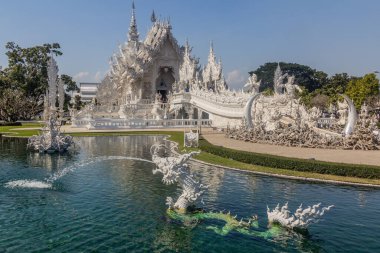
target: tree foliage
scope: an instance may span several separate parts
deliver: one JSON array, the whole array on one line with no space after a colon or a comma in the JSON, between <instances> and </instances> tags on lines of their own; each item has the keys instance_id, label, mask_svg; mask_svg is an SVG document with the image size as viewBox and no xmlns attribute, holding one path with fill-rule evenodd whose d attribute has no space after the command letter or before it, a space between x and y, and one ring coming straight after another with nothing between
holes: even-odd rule
<instances>
[{"instance_id":1,"label":"tree foliage","mask_svg":"<svg viewBox=\"0 0 380 253\"><path fill-rule=\"evenodd\" d=\"M346 93L353 101L356 107L356 108L361 109L360 108L366 100L372 96L375 96L379 94L379 81L374 73L373 73L365 75L361 78L357 78L353 79L349 82L347 86Z\"/></svg>"},{"instance_id":2,"label":"tree foliage","mask_svg":"<svg viewBox=\"0 0 380 253\"><path fill-rule=\"evenodd\" d=\"M27 120L33 118L40 110L41 104L33 97L25 95L25 91L19 89L15 89L7 88L2 90L2 93L0 97L0 119L9 122L14 122L20 119L24 119Z\"/></svg>"},{"instance_id":3,"label":"tree foliage","mask_svg":"<svg viewBox=\"0 0 380 253\"><path fill-rule=\"evenodd\" d=\"M294 63L290 63L280 62L280 66L283 73L295 76L295 83L303 87L310 92L321 87L325 84L328 75L322 71L318 71L307 66ZM277 67L278 63L274 62L270 62L261 66L257 69L249 73L256 73L258 78L262 83L260 90L262 91L268 88L273 89L273 83L274 73Z\"/></svg>"},{"instance_id":4,"label":"tree foliage","mask_svg":"<svg viewBox=\"0 0 380 253\"><path fill-rule=\"evenodd\" d=\"M47 70L48 61L51 55L57 56L62 55L59 43L45 44L41 46L36 46L28 48L22 48L14 42L8 42L5 47L7 51L6 54L8 58L8 66L1 74L6 75L5 82L2 83L4 88L19 88L25 91L26 96L33 96L37 97L43 94L48 85Z\"/></svg>"},{"instance_id":5,"label":"tree foliage","mask_svg":"<svg viewBox=\"0 0 380 253\"><path fill-rule=\"evenodd\" d=\"M48 83L48 78L47 74L48 62L51 56L58 56L62 55L59 43L45 44L27 48L23 48L13 42L8 42L5 47L7 51L6 54L8 58L8 67L0 71L0 120L13 121L24 119L29 119L33 117L37 114L43 111L43 99ZM71 77L65 75L65 78L69 83L70 90L73 88L73 82Z\"/></svg>"},{"instance_id":6,"label":"tree foliage","mask_svg":"<svg viewBox=\"0 0 380 253\"><path fill-rule=\"evenodd\" d=\"M322 87L319 92L319 94L321 94L325 95L329 97L329 102L332 103L336 103L339 98L340 98L340 94L346 93L345 92L348 84L352 78L346 73L342 73L340 74L336 74L329 78L327 82Z\"/></svg>"},{"instance_id":7,"label":"tree foliage","mask_svg":"<svg viewBox=\"0 0 380 253\"><path fill-rule=\"evenodd\" d=\"M65 75L67 74L62 74L61 76L61 80L65 83L66 87L66 92L75 92L73 91L79 92L80 90L76 83L71 76Z\"/></svg>"}]
</instances>

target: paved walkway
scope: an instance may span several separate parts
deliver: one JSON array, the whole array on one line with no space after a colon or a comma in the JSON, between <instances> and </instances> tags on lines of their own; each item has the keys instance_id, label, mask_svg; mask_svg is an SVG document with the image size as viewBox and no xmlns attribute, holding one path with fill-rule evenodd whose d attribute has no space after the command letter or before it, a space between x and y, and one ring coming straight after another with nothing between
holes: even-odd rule
<instances>
[{"instance_id":1,"label":"paved walkway","mask_svg":"<svg viewBox=\"0 0 380 253\"><path fill-rule=\"evenodd\" d=\"M355 164L375 165L380 166L380 151L339 150L327 149L304 148L280 146L267 144L261 144L241 141L227 138L221 133L205 131L202 134L204 138L212 144L233 149L259 153L263 153L281 156L308 159L313 158L317 160L332 162Z\"/></svg>"}]
</instances>

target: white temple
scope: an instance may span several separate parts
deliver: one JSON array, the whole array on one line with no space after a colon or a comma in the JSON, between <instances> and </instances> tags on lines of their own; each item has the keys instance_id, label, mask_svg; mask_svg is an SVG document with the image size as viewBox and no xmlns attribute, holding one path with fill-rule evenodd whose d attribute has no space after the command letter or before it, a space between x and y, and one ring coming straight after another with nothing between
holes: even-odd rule
<instances>
[{"instance_id":1,"label":"white temple","mask_svg":"<svg viewBox=\"0 0 380 253\"><path fill-rule=\"evenodd\" d=\"M111 57L109 73L100 84L96 97L93 101L80 111L72 110L72 127L84 127L90 129L196 127L201 126L205 127L228 128L240 126L243 120L251 130L255 124L265 131L273 131L285 125L292 126L307 126L318 135L331 136L341 136L340 132L326 131L317 127L325 121L330 124L336 119L321 119L322 113L318 108L307 109L297 97L296 93L302 89L295 83L295 77L287 74L283 74L279 64L274 74L274 96L265 96L259 93L260 82L255 74L250 75L247 82L239 91L230 90L225 82L221 60L217 60L212 42L206 65L202 67L199 63L199 59L192 56L192 49L187 40L184 46L180 46L172 33L172 27L169 21L157 20L153 12L151 20L153 24L143 41L138 34L134 3L133 6L127 41L119 47L118 52ZM339 112L340 119L335 121L342 125L346 123L350 126L344 132L344 136L348 136L353 132L358 118L352 113L355 109L349 99L345 98L349 105Z\"/></svg>"},{"instance_id":2,"label":"white temple","mask_svg":"<svg viewBox=\"0 0 380 253\"><path fill-rule=\"evenodd\" d=\"M152 15L152 26L144 40L140 40L136 21L135 8L133 3L131 20L128 35L128 39L111 58L109 72L99 87L95 102L89 105L81 111L73 113L73 126L86 126L90 128L99 128L110 126L121 128L125 127L152 126L164 124L158 120L166 120L165 125L177 126L182 125L196 125L201 124L208 126L220 116L228 116L219 108L220 104L229 103L227 112L232 118L241 120L242 115L241 111L244 101L229 92L224 78L221 60L216 59L212 42L210 48L207 65L202 68L199 64L199 60L191 55L192 49L187 41L184 46L180 46L172 33L171 22L158 20ZM224 127L229 120L223 122ZM186 123L182 120L191 120ZM217 98L213 94L218 94Z\"/></svg>"}]
</instances>

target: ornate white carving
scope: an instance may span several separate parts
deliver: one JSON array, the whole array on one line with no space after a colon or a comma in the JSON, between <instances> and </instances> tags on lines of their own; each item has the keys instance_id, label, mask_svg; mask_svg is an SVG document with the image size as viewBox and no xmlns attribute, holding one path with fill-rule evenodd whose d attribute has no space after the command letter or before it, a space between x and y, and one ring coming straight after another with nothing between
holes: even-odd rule
<instances>
[{"instance_id":1,"label":"ornate white carving","mask_svg":"<svg viewBox=\"0 0 380 253\"><path fill-rule=\"evenodd\" d=\"M283 83L286 77L288 77L288 75L286 74L282 74L282 72L279 64L278 64L274 74L274 78L273 82L274 86L274 93L278 95L283 94L284 87L284 83Z\"/></svg>"},{"instance_id":2,"label":"ornate white carving","mask_svg":"<svg viewBox=\"0 0 380 253\"><path fill-rule=\"evenodd\" d=\"M177 210L181 212L185 212L188 206L196 201L204 192L207 187L202 184L193 177L195 176L190 173L188 164L186 162L194 155L198 154L200 152L193 152L186 154L180 155L177 157L170 156L165 158L165 153L167 149L164 145L160 145L156 144L151 147L152 161L156 164L157 168L153 172L155 175L158 172L162 173L163 175L162 181L168 185L177 182L179 183L183 191L175 203L171 197L167 197L167 204L169 208Z\"/></svg>"},{"instance_id":3,"label":"ornate white carving","mask_svg":"<svg viewBox=\"0 0 380 253\"><path fill-rule=\"evenodd\" d=\"M64 94L65 94L62 80L59 82L58 93L57 95L57 87L58 67L55 61L51 55L48 65L48 87L46 93L47 94L44 101L44 109L46 125L42 130L44 132L38 136L35 135L29 138L27 146L30 149L41 152L63 152L67 150L67 148L73 144L72 136L65 136L61 134L60 129L61 124L58 119L58 114L55 105L57 101L57 96L59 99L59 105L60 113L63 113Z\"/></svg>"},{"instance_id":4,"label":"ornate white carving","mask_svg":"<svg viewBox=\"0 0 380 253\"><path fill-rule=\"evenodd\" d=\"M188 86L196 81L198 68L198 60L194 59L191 55L191 49L188 43L188 41L187 40L184 49L183 57L181 65L179 71L179 76L180 78L179 82L181 82L182 88L177 91L182 92L183 90L183 85L184 83L187 87Z\"/></svg>"},{"instance_id":5,"label":"ornate white carving","mask_svg":"<svg viewBox=\"0 0 380 253\"><path fill-rule=\"evenodd\" d=\"M310 224L318 222L320 218L324 215L325 212L330 210L330 209L335 206L331 205L327 207L320 208L321 203L303 209L301 204L294 214L295 215L291 215L288 209L288 203L280 208L279 204L271 211L267 206L267 211L268 219L270 223L278 223L285 227L291 228L295 228L306 229Z\"/></svg>"},{"instance_id":6,"label":"ornate white carving","mask_svg":"<svg viewBox=\"0 0 380 253\"><path fill-rule=\"evenodd\" d=\"M345 127L343 131L344 136L348 136L352 134L354 130L358 119L358 115L357 114L356 109L352 101L348 96L344 95L342 95L347 103L348 105L348 119Z\"/></svg>"},{"instance_id":7,"label":"ornate white carving","mask_svg":"<svg viewBox=\"0 0 380 253\"><path fill-rule=\"evenodd\" d=\"M298 90L300 92L303 90L298 85L294 83L295 77L293 74L292 76L288 76L287 79L288 79L286 84L284 84L284 86L286 90L287 95L291 97L291 98L295 98L295 90Z\"/></svg>"},{"instance_id":8,"label":"ornate white carving","mask_svg":"<svg viewBox=\"0 0 380 253\"><path fill-rule=\"evenodd\" d=\"M222 91L228 89L223 76L222 63L220 59L217 63L216 57L214 53L213 45L211 42L207 65L205 67L202 72L202 76L205 90Z\"/></svg>"},{"instance_id":9,"label":"ornate white carving","mask_svg":"<svg viewBox=\"0 0 380 253\"><path fill-rule=\"evenodd\" d=\"M259 93L259 89L261 84L261 79L259 82L257 79L257 75L253 73L249 76L247 83L244 85L243 90L244 92L248 93L252 93L254 94Z\"/></svg>"},{"instance_id":10,"label":"ornate white carving","mask_svg":"<svg viewBox=\"0 0 380 253\"><path fill-rule=\"evenodd\" d=\"M184 134L184 146L187 147L198 147L199 138L199 134L197 130L197 132L193 132L191 131Z\"/></svg>"}]
</instances>

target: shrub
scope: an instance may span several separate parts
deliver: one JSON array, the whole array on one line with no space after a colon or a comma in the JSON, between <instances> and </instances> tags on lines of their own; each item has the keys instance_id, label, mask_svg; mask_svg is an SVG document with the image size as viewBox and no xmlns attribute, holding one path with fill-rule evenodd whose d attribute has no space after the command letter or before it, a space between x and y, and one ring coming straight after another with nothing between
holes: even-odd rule
<instances>
[{"instance_id":1,"label":"shrub","mask_svg":"<svg viewBox=\"0 0 380 253\"><path fill-rule=\"evenodd\" d=\"M22 123L20 122L0 122L0 126L22 126Z\"/></svg>"},{"instance_id":2,"label":"shrub","mask_svg":"<svg viewBox=\"0 0 380 253\"><path fill-rule=\"evenodd\" d=\"M218 156L249 164L257 165L275 168L306 172L310 172L324 174L328 174L340 176L358 177L372 179L380 179L380 167L367 165L358 165L326 162L314 160L301 159L284 157L272 155L247 152L245 151L240 151L213 145L202 138L199 143L201 150Z\"/></svg>"}]
</instances>

